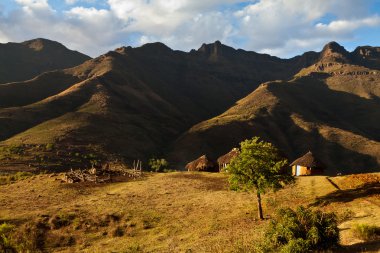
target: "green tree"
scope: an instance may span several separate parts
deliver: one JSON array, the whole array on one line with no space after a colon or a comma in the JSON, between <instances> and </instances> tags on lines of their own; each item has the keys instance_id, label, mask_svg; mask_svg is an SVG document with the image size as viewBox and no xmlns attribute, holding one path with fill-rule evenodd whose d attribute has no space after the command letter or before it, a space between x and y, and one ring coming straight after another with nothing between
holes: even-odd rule
<instances>
[{"instance_id":1,"label":"green tree","mask_svg":"<svg viewBox=\"0 0 380 253\"><path fill-rule=\"evenodd\" d=\"M277 148L270 143L262 141L257 137L252 138L252 139L241 142L241 151L239 155L231 161L229 168L230 176L229 180L231 189L236 190L244 190L248 191L255 190L257 195L258 215L259 219L263 219L263 214L261 200L261 194L265 194L269 190L275 191L281 188L286 184L294 182L294 177L283 171L288 162L280 156Z\"/></svg>"},{"instance_id":2,"label":"green tree","mask_svg":"<svg viewBox=\"0 0 380 253\"><path fill-rule=\"evenodd\" d=\"M163 172L169 168L169 164L166 160L162 158L163 159L157 159L154 158L150 159L148 164L153 171L158 172Z\"/></svg>"}]
</instances>

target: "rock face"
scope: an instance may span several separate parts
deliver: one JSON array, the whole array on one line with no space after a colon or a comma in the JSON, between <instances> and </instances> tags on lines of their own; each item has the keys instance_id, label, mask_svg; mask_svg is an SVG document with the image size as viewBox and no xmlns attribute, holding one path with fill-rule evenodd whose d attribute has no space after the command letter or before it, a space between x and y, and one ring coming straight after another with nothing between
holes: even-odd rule
<instances>
[{"instance_id":1,"label":"rock face","mask_svg":"<svg viewBox=\"0 0 380 253\"><path fill-rule=\"evenodd\" d=\"M344 47L335 42L330 42L324 47L320 55L320 57L319 61L322 62L333 62L346 63L350 63L350 52L346 51Z\"/></svg>"},{"instance_id":2,"label":"rock face","mask_svg":"<svg viewBox=\"0 0 380 253\"><path fill-rule=\"evenodd\" d=\"M375 47L366 46L362 47L357 47L354 52L352 52L353 59L359 64L363 65L369 68L376 69L380 70L380 47Z\"/></svg>"},{"instance_id":3,"label":"rock face","mask_svg":"<svg viewBox=\"0 0 380 253\"><path fill-rule=\"evenodd\" d=\"M34 40L26 41L22 43L14 43L0 44L0 84L4 83L28 80L44 72L53 70L73 67L83 63L85 61L90 59L90 57L78 52L70 50L65 47L60 43L44 39L36 39Z\"/></svg>"},{"instance_id":4,"label":"rock face","mask_svg":"<svg viewBox=\"0 0 380 253\"><path fill-rule=\"evenodd\" d=\"M380 138L378 134L380 84L377 70L365 67L375 61L366 58L360 66L357 59L336 43L329 43L321 53L309 52L291 59L284 59L228 47L218 42L202 46L188 53L173 50L161 43L151 43L138 48L122 47L72 68L44 73L29 81L0 85L0 147L25 147L21 155L7 156L8 163L17 157L18 162L34 160L44 147L53 144L53 151L44 150L44 162L64 167L60 154L69 148L82 151L85 157L98 153L105 157L117 157L128 161L148 159L154 157L167 157L178 169L203 154L210 155L212 160L236 147L240 141L258 135L277 144L291 160L311 149L331 168L344 168L349 171L378 168L378 142ZM44 50L39 43L32 43L33 50ZM349 75L331 73L355 73Z\"/></svg>"}]
</instances>

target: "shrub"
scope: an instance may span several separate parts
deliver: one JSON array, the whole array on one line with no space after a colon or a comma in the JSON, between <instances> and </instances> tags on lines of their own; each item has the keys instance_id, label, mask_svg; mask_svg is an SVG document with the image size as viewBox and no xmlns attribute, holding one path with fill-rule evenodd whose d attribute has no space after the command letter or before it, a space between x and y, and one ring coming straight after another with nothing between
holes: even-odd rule
<instances>
[{"instance_id":1,"label":"shrub","mask_svg":"<svg viewBox=\"0 0 380 253\"><path fill-rule=\"evenodd\" d=\"M14 230L14 226L10 224L6 223L4 223L0 225L0 252L11 252L9 253L16 252L16 251L12 243L10 236L11 236L11 232Z\"/></svg>"},{"instance_id":2,"label":"shrub","mask_svg":"<svg viewBox=\"0 0 380 253\"><path fill-rule=\"evenodd\" d=\"M338 246L339 240L339 232L337 218L334 213L324 213L320 211L315 211L301 206L294 210L288 208L284 209L280 209L275 219L271 223L268 228L265 235L264 246L267 250L274 250L277 252L303 252L329 249Z\"/></svg>"},{"instance_id":3,"label":"shrub","mask_svg":"<svg viewBox=\"0 0 380 253\"><path fill-rule=\"evenodd\" d=\"M45 150L46 151L52 151L54 148L54 144L50 143L48 143L47 145L46 143Z\"/></svg>"},{"instance_id":4,"label":"shrub","mask_svg":"<svg viewBox=\"0 0 380 253\"><path fill-rule=\"evenodd\" d=\"M65 227L69 225L75 220L76 216L73 214L59 214L57 215L50 220L52 229L59 229L63 227Z\"/></svg>"},{"instance_id":5,"label":"shrub","mask_svg":"<svg viewBox=\"0 0 380 253\"><path fill-rule=\"evenodd\" d=\"M114 237L122 237L124 234L124 229L122 227L118 226L113 230L112 235Z\"/></svg>"},{"instance_id":6,"label":"shrub","mask_svg":"<svg viewBox=\"0 0 380 253\"><path fill-rule=\"evenodd\" d=\"M154 158L149 160L149 163L148 163L152 171L159 172L163 172L167 171L169 167L169 163L164 159L154 159Z\"/></svg>"},{"instance_id":7,"label":"shrub","mask_svg":"<svg viewBox=\"0 0 380 253\"><path fill-rule=\"evenodd\" d=\"M351 219L355 216L355 213L352 211L348 209L347 208L344 212L338 215L338 222L341 223L342 223Z\"/></svg>"},{"instance_id":8,"label":"shrub","mask_svg":"<svg viewBox=\"0 0 380 253\"><path fill-rule=\"evenodd\" d=\"M12 238L16 246L17 252L32 252L36 253L39 252L43 252L43 248L45 247L46 231L49 229L47 225L44 221L33 221L23 225L17 231L17 233L14 233Z\"/></svg>"},{"instance_id":9,"label":"shrub","mask_svg":"<svg viewBox=\"0 0 380 253\"><path fill-rule=\"evenodd\" d=\"M143 216L142 222L143 224L143 229L149 229L153 228L160 222L161 218L158 214L152 211L146 211Z\"/></svg>"},{"instance_id":10,"label":"shrub","mask_svg":"<svg viewBox=\"0 0 380 253\"><path fill-rule=\"evenodd\" d=\"M366 241L373 240L380 236L380 227L374 225L360 224L356 224L353 228L353 235L359 239Z\"/></svg>"}]
</instances>

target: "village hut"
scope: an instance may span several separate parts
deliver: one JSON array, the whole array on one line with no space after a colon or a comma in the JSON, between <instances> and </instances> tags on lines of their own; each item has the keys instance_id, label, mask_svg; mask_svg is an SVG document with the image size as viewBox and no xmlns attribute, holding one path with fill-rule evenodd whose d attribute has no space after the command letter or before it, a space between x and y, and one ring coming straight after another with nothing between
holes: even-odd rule
<instances>
[{"instance_id":1,"label":"village hut","mask_svg":"<svg viewBox=\"0 0 380 253\"><path fill-rule=\"evenodd\" d=\"M292 168L292 176L296 176L319 175L324 173L325 165L321 162L315 158L315 157L310 150L308 153L292 162L290 165Z\"/></svg>"},{"instance_id":2,"label":"village hut","mask_svg":"<svg viewBox=\"0 0 380 253\"><path fill-rule=\"evenodd\" d=\"M215 163L210 160L205 154L197 159L187 164L185 167L188 171L204 171L213 172L217 171L214 169L216 168Z\"/></svg>"},{"instance_id":3,"label":"village hut","mask_svg":"<svg viewBox=\"0 0 380 253\"><path fill-rule=\"evenodd\" d=\"M240 153L239 149L237 148L233 148L230 152L218 158L217 160L219 167L219 171L225 170L232 160L233 158L237 157Z\"/></svg>"}]
</instances>

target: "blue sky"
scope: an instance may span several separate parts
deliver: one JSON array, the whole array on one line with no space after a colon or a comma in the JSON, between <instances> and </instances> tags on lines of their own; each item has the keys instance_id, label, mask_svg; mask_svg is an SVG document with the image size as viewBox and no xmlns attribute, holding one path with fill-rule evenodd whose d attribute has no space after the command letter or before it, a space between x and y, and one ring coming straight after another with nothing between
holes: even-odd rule
<instances>
[{"instance_id":1,"label":"blue sky","mask_svg":"<svg viewBox=\"0 0 380 253\"><path fill-rule=\"evenodd\" d=\"M18 42L39 37L56 40L71 48L93 56L97 56L122 45L138 46L149 42L160 41L175 49L187 51L194 48L199 48L203 42L208 43L219 40L228 45L287 58L311 50L319 51L328 41L336 41L351 51L360 45L380 46L380 0L216 0L55 0L1 0L0 5L0 43L13 41Z\"/></svg>"}]
</instances>

